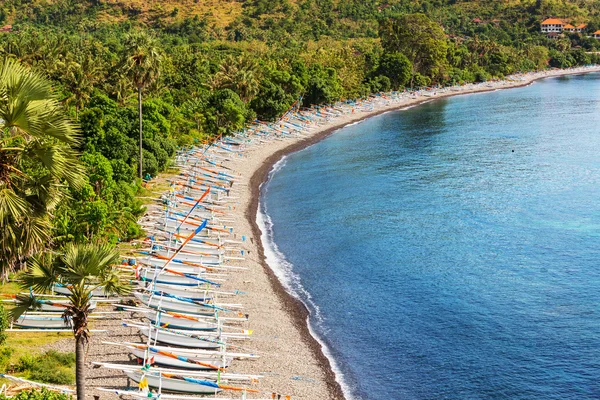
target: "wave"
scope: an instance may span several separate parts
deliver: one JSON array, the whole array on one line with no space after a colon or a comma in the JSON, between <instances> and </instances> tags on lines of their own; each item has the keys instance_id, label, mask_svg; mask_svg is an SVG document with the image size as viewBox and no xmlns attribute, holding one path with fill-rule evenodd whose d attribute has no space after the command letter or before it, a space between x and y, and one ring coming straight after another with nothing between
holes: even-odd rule
<instances>
[{"instance_id":1,"label":"wave","mask_svg":"<svg viewBox=\"0 0 600 400\"><path fill-rule=\"evenodd\" d=\"M256 221L261 233L261 241L263 246L266 263L289 294L303 303L310 312L306 322L311 335L320 345L323 353L329 361L337 381L340 385L345 398L349 400L353 399L350 386L346 381L345 376L324 339L317 331L324 331L324 320L320 308L313 300L312 296L302 285L300 276L293 269L293 264L288 261L285 256L279 249L273 238L273 223L271 218L268 214L262 196L267 192L263 187L271 180L273 175L282 169L286 164L287 155L274 164L266 180L260 187L261 198L259 200Z\"/></svg>"},{"instance_id":2,"label":"wave","mask_svg":"<svg viewBox=\"0 0 600 400\"><path fill-rule=\"evenodd\" d=\"M348 127L352 126L357 125L365 121L365 119L360 119L360 120L350 123L344 126L345 127L343 128Z\"/></svg>"}]
</instances>

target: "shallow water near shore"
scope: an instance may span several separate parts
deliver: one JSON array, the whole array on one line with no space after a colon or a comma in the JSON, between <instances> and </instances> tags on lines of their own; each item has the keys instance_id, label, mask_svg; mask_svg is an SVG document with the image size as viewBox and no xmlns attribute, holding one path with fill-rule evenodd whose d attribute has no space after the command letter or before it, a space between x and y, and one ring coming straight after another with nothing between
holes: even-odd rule
<instances>
[{"instance_id":1,"label":"shallow water near shore","mask_svg":"<svg viewBox=\"0 0 600 400\"><path fill-rule=\"evenodd\" d=\"M600 73L542 80L529 87L439 100L406 110L384 114L343 129L315 145L290 155L276 165L269 181L262 188L260 226L269 228L263 240L267 259L285 285L309 306L313 331L324 341L348 392L358 399L591 399L600 397L600 267Z\"/></svg>"}]
</instances>

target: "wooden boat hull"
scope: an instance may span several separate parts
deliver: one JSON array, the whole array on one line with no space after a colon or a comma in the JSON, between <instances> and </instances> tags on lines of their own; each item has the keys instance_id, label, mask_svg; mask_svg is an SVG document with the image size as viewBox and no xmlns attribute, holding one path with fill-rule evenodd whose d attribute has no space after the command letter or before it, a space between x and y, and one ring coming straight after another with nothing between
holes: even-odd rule
<instances>
[{"instance_id":1,"label":"wooden boat hull","mask_svg":"<svg viewBox=\"0 0 600 400\"><path fill-rule=\"evenodd\" d=\"M48 304L42 303L39 309L40 311L57 312L64 312L66 308L59 305ZM66 305L70 303L69 301L59 300L53 300L54 303L62 304ZM97 306L96 302L92 301L91 303L90 301L90 310L94 310Z\"/></svg>"},{"instance_id":2,"label":"wooden boat hull","mask_svg":"<svg viewBox=\"0 0 600 400\"><path fill-rule=\"evenodd\" d=\"M70 289L68 287L55 285L52 290L56 293L66 295L70 295L71 293ZM99 297L108 297L102 288L97 288L92 291L92 296Z\"/></svg>"},{"instance_id":3,"label":"wooden boat hull","mask_svg":"<svg viewBox=\"0 0 600 400\"><path fill-rule=\"evenodd\" d=\"M218 264L222 261L220 256L214 256L210 255L206 256L188 253L181 252L174 258L178 260L196 263L203 264L209 264L213 265ZM165 251L159 250L154 253L163 257L170 257L174 254Z\"/></svg>"},{"instance_id":4,"label":"wooden boat hull","mask_svg":"<svg viewBox=\"0 0 600 400\"><path fill-rule=\"evenodd\" d=\"M207 321L199 321L183 318L172 316L168 314L162 313L159 319L156 312L147 312L147 317L154 325L159 320L160 324L173 329L179 329L203 331L216 331L218 328L218 324L215 319L211 319L215 322Z\"/></svg>"},{"instance_id":5,"label":"wooden boat hull","mask_svg":"<svg viewBox=\"0 0 600 400\"><path fill-rule=\"evenodd\" d=\"M206 253L204 254L217 255L215 256L226 254L224 249L208 245L192 243L188 243L185 247L186 250L191 252ZM172 254L178 247L178 245L166 246L159 244L154 244L154 250L170 250Z\"/></svg>"},{"instance_id":6,"label":"wooden boat hull","mask_svg":"<svg viewBox=\"0 0 600 400\"><path fill-rule=\"evenodd\" d=\"M157 283L172 285L179 285L183 286L196 287L203 282L189 277L172 274L164 272L159 275L155 277L153 270L150 270L146 268L141 268L139 274L140 278L138 279L144 282L154 282L155 279ZM200 278L210 280L210 278L204 274L193 274Z\"/></svg>"},{"instance_id":7,"label":"wooden boat hull","mask_svg":"<svg viewBox=\"0 0 600 400\"><path fill-rule=\"evenodd\" d=\"M145 327L141 328L138 328L141 334L147 337L150 335L152 340L156 339L160 343L191 348L198 349L205 349L216 350L221 348L221 345L208 341L199 339L161 330L157 330L155 327L150 328Z\"/></svg>"},{"instance_id":8,"label":"wooden boat hull","mask_svg":"<svg viewBox=\"0 0 600 400\"><path fill-rule=\"evenodd\" d=\"M140 282L140 287L149 290L159 291L165 293L177 296L189 298L193 300L200 301L210 301L214 298L209 292L195 288L190 288L187 290L182 287L157 283L153 284L150 282Z\"/></svg>"},{"instance_id":9,"label":"wooden boat hull","mask_svg":"<svg viewBox=\"0 0 600 400\"><path fill-rule=\"evenodd\" d=\"M215 313L212 308L168 298L157 296L151 296L143 293L133 292L134 296L143 304L150 308L159 309L166 311L178 312L192 314L196 315L213 316Z\"/></svg>"},{"instance_id":10,"label":"wooden boat hull","mask_svg":"<svg viewBox=\"0 0 600 400\"><path fill-rule=\"evenodd\" d=\"M213 370L219 368L228 368L231 363L231 359L226 359L214 357L189 357L176 352L170 352L174 355L189 358L190 360L199 362L207 365L202 365L192 362L188 362L158 353L152 352L146 353L145 349L140 349L133 347L128 347L129 351L136 357L143 360L145 357L149 357L153 359L153 364L157 364L165 366L194 370ZM214 366L213 368L206 366L208 365Z\"/></svg>"},{"instance_id":11,"label":"wooden boat hull","mask_svg":"<svg viewBox=\"0 0 600 400\"><path fill-rule=\"evenodd\" d=\"M150 388L160 389L164 391L182 393L205 394L214 394L219 393L222 389L207 386L196 383L188 382L183 380L157 376L153 374L146 374L145 377ZM125 371L126 375L135 382L139 383L143 376L141 372L129 371Z\"/></svg>"},{"instance_id":12,"label":"wooden boat hull","mask_svg":"<svg viewBox=\"0 0 600 400\"><path fill-rule=\"evenodd\" d=\"M65 324L65 321L60 317L51 317L41 316L23 315L13 322L13 325L21 328L38 329L71 329L71 324Z\"/></svg>"},{"instance_id":13,"label":"wooden boat hull","mask_svg":"<svg viewBox=\"0 0 600 400\"><path fill-rule=\"evenodd\" d=\"M213 273L206 272L207 268L215 267L212 265L205 265L205 268L198 266L191 265L185 264L180 261L173 261L168 265L168 269L176 271L182 273L197 275L201 278L209 279L217 275ZM152 257L153 258L144 259L143 262L150 265L146 274L149 275L154 276L154 269L159 271L163 268L167 261ZM193 263L203 265L202 263Z\"/></svg>"}]
</instances>

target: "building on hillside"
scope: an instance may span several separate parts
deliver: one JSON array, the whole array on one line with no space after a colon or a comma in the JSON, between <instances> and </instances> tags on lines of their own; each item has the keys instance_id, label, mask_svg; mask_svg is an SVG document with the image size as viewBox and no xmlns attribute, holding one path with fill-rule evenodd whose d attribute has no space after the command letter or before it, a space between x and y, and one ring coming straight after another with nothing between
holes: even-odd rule
<instances>
[{"instance_id":1,"label":"building on hillside","mask_svg":"<svg viewBox=\"0 0 600 400\"><path fill-rule=\"evenodd\" d=\"M541 32L544 33L552 33L550 32L558 33L562 33L563 29L565 25L560 19L552 18L544 20L541 24Z\"/></svg>"},{"instance_id":2,"label":"building on hillside","mask_svg":"<svg viewBox=\"0 0 600 400\"><path fill-rule=\"evenodd\" d=\"M587 28L587 24L579 24L575 29L577 30L575 31L580 33L582 32Z\"/></svg>"},{"instance_id":3,"label":"building on hillside","mask_svg":"<svg viewBox=\"0 0 600 400\"><path fill-rule=\"evenodd\" d=\"M5 25L0 28L0 32L11 32L12 30L12 25Z\"/></svg>"},{"instance_id":4,"label":"building on hillside","mask_svg":"<svg viewBox=\"0 0 600 400\"><path fill-rule=\"evenodd\" d=\"M550 32L548 33L547 34L547 38L550 39L558 39L562 37L564 37L564 35L556 32Z\"/></svg>"},{"instance_id":5,"label":"building on hillside","mask_svg":"<svg viewBox=\"0 0 600 400\"><path fill-rule=\"evenodd\" d=\"M592 37L596 39L600 39L600 30L595 31L592 35Z\"/></svg>"},{"instance_id":6,"label":"building on hillside","mask_svg":"<svg viewBox=\"0 0 600 400\"><path fill-rule=\"evenodd\" d=\"M478 18L474 18L473 21L473 23L478 24L482 24L485 22L482 19Z\"/></svg>"},{"instance_id":7,"label":"building on hillside","mask_svg":"<svg viewBox=\"0 0 600 400\"><path fill-rule=\"evenodd\" d=\"M572 33L576 32L576 27L570 24L566 24L563 28L564 31L568 32L572 32Z\"/></svg>"}]
</instances>

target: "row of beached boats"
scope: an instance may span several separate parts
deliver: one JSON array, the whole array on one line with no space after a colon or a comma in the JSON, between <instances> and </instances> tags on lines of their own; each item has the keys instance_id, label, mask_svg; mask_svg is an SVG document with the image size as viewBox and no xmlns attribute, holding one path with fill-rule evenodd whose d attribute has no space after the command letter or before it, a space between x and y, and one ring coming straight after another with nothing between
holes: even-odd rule
<instances>
[{"instance_id":1,"label":"row of beached boats","mask_svg":"<svg viewBox=\"0 0 600 400\"><path fill-rule=\"evenodd\" d=\"M224 289L230 274L244 271L245 267L240 265L244 260L243 240L237 240L230 212L230 203L234 197L237 175L227 168L218 166L230 157L243 151L243 144L219 140L202 150L196 149L179 155L180 174L170 180L170 190L151 206L141 224L149 236L126 269L133 267L135 273L133 297L138 306L121 306L125 310L135 313L136 320L123 320L123 325L137 331L144 340L139 343L110 343L128 351L142 365L100 363L102 367L121 371L132 381L136 383L140 392L160 394L167 392L200 395L216 394L227 389L245 394L257 391L251 387L261 376L230 372L235 360L258 358L254 353L245 351L243 344L253 332L244 327L248 319L243 310L238 291Z\"/></svg>"},{"instance_id":2,"label":"row of beached boats","mask_svg":"<svg viewBox=\"0 0 600 400\"><path fill-rule=\"evenodd\" d=\"M231 274L242 273L247 270L244 261L246 254L244 247L246 238L235 230L233 214L239 175L226 165L232 158L239 157L250 142L246 136L238 136L229 138L220 138L202 147L179 152L176 161L181 173L169 180L170 190L148 208L148 212L140 223L149 236L134 255L128 255L128 261L120 267L134 272L132 296L136 306L118 305L121 309L132 313L132 319L122 321L124 326L139 334L142 339L139 343L125 342L105 342L126 350L139 363L97 363L102 367L120 371L138 386L136 391L126 391L121 388L102 388L108 391L142 397L186 398L191 395L216 395L223 391L230 392L232 397L263 396L256 387L261 375L234 373L238 360L254 360L260 356L248 349L252 331L247 328L248 317L240 300L244 293L229 285Z\"/></svg>"}]
</instances>

